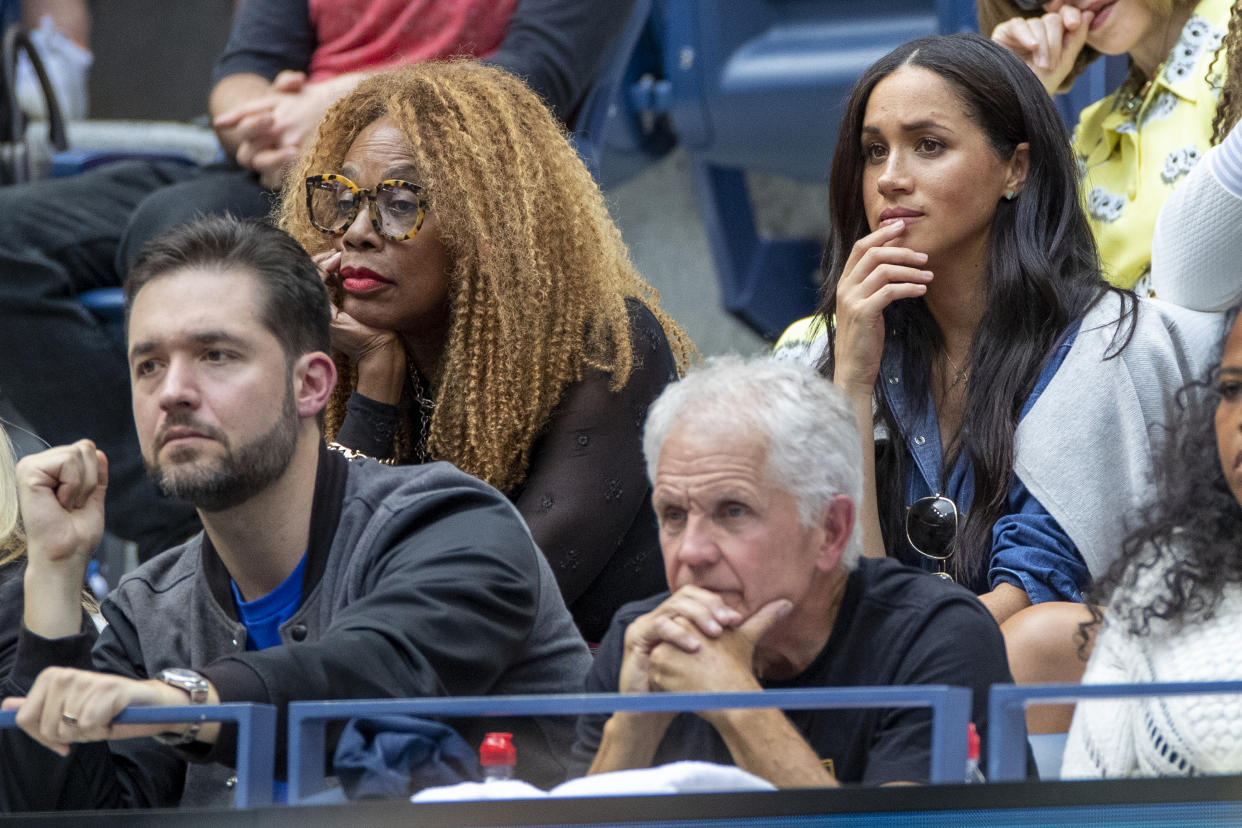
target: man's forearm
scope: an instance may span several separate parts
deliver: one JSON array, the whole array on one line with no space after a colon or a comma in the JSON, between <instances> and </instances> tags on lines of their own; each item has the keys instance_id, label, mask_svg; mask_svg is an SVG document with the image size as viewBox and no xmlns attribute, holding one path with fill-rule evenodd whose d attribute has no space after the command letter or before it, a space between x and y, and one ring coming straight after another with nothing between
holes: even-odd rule
<instances>
[{"instance_id":1,"label":"man's forearm","mask_svg":"<svg viewBox=\"0 0 1242 828\"><path fill-rule=\"evenodd\" d=\"M604 727L600 744L587 774L593 774L619 770L650 767L659 745L673 718L673 714L620 712L613 714Z\"/></svg>"},{"instance_id":2,"label":"man's forearm","mask_svg":"<svg viewBox=\"0 0 1242 828\"><path fill-rule=\"evenodd\" d=\"M779 788L835 787L839 784L833 775L825 769L819 758L779 709L731 709L715 712L705 717L721 735L737 766L770 782Z\"/></svg>"},{"instance_id":3,"label":"man's forearm","mask_svg":"<svg viewBox=\"0 0 1242 828\"><path fill-rule=\"evenodd\" d=\"M272 84L260 75L249 73L239 73L223 77L212 89L209 98L209 112L213 119L272 92ZM235 127L215 129L222 147L230 157L234 155L241 140Z\"/></svg>"}]
</instances>

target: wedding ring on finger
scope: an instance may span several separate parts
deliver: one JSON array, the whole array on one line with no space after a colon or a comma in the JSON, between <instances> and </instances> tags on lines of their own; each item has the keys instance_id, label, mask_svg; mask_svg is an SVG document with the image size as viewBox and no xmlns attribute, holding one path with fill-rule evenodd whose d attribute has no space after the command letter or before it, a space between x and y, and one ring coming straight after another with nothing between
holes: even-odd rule
<instances>
[{"instance_id":1,"label":"wedding ring on finger","mask_svg":"<svg viewBox=\"0 0 1242 828\"><path fill-rule=\"evenodd\" d=\"M61 719L63 724L68 727L76 728L79 722L78 717L70 713L62 712Z\"/></svg>"}]
</instances>

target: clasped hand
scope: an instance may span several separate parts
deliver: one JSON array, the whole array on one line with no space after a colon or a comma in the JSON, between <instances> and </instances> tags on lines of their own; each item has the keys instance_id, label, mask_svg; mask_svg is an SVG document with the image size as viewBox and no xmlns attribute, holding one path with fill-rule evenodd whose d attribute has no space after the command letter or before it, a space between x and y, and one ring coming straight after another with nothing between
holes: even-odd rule
<instances>
[{"instance_id":1,"label":"clasped hand","mask_svg":"<svg viewBox=\"0 0 1242 828\"><path fill-rule=\"evenodd\" d=\"M772 600L747 618L725 604L719 595L695 586L684 586L655 609L635 620L626 632L619 690L626 693L747 691L760 689L754 668L756 646L772 626L789 612L791 604L787 599Z\"/></svg>"},{"instance_id":2,"label":"clasped hand","mask_svg":"<svg viewBox=\"0 0 1242 828\"><path fill-rule=\"evenodd\" d=\"M272 82L269 93L222 113L212 121L216 130L228 130L238 142L234 156L239 165L257 172L264 187L274 190L281 185L284 172L296 157L321 120L328 107L339 97L339 90L333 82L308 83L305 72L286 70L279 73Z\"/></svg>"}]
</instances>

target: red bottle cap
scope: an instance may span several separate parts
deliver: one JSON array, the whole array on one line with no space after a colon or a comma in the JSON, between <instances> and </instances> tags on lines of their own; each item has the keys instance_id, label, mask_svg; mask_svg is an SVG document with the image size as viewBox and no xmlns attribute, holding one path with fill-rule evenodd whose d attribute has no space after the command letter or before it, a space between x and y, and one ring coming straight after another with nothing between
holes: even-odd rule
<instances>
[{"instance_id":1,"label":"red bottle cap","mask_svg":"<svg viewBox=\"0 0 1242 828\"><path fill-rule=\"evenodd\" d=\"M970 722L968 726L968 760L978 761L980 757L980 738L975 723Z\"/></svg>"},{"instance_id":2,"label":"red bottle cap","mask_svg":"<svg viewBox=\"0 0 1242 828\"><path fill-rule=\"evenodd\" d=\"M489 732L485 736L479 750L479 757L481 766L508 765L516 765L516 752L512 740L512 734L503 732Z\"/></svg>"}]
</instances>

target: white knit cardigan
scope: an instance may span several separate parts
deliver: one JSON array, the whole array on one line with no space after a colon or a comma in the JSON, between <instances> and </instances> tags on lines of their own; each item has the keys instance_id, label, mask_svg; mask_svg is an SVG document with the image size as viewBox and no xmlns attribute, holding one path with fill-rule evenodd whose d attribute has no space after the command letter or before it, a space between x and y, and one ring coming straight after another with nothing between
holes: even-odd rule
<instances>
[{"instance_id":1,"label":"white knit cardigan","mask_svg":"<svg viewBox=\"0 0 1242 828\"><path fill-rule=\"evenodd\" d=\"M1221 774L1242 774L1242 695L1209 695L1195 696L1148 697L1131 700L1089 700L1078 703L1068 737L1061 770L1062 779L1087 778ZM1242 680L1242 587L1232 584L1225 586L1221 603L1212 617L1179 627L1153 618L1148 636L1133 636L1124 626L1105 619L1083 679L1087 684L1183 681ZM1143 571L1131 590L1118 592L1111 605L1135 606L1153 599L1165 568Z\"/></svg>"}]
</instances>

